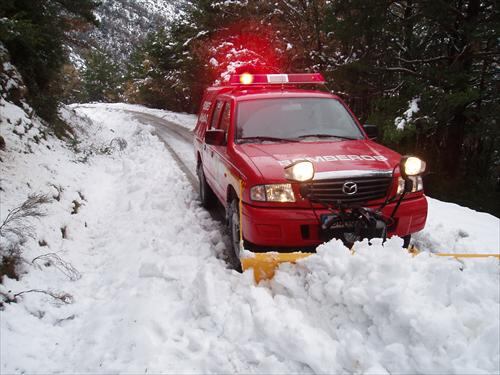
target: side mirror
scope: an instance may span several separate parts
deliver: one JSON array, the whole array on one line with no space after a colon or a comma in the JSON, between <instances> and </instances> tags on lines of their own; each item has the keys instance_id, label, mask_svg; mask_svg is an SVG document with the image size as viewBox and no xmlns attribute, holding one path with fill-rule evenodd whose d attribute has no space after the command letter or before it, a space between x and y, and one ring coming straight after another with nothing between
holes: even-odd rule
<instances>
[{"instance_id":1,"label":"side mirror","mask_svg":"<svg viewBox=\"0 0 500 375\"><path fill-rule=\"evenodd\" d=\"M378 134L378 130L376 125L374 125L364 124L363 127L366 133L370 140L377 140Z\"/></svg>"},{"instance_id":2,"label":"side mirror","mask_svg":"<svg viewBox=\"0 0 500 375\"><path fill-rule=\"evenodd\" d=\"M210 145L221 146L225 145L226 143L226 139L224 130L220 129L213 129L211 130L207 130L205 133L205 143Z\"/></svg>"}]
</instances>

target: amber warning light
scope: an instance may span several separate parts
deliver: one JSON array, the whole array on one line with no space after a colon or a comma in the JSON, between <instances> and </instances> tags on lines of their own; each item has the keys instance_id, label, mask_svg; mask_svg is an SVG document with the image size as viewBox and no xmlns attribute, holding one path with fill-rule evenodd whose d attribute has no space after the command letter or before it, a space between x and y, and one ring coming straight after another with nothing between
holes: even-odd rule
<instances>
[{"instance_id":1,"label":"amber warning light","mask_svg":"<svg viewBox=\"0 0 500 375\"><path fill-rule=\"evenodd\" d=\"M273 85L280 84L278 85L289 84L324 84L326 79L319 73L282 74L256 74L244 73L240 75L231 75L229 82L230 85Z\"/></svg>"}]
</instances>

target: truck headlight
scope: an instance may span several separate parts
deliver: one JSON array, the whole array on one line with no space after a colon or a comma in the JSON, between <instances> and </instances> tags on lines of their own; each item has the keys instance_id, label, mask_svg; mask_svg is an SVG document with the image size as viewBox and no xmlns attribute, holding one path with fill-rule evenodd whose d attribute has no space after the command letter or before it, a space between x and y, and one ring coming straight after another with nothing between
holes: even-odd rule
<instances>
[{"instance_id":1,"label":"truck headlight","mask_svg":"<svg viewBox=\"0 0 500 375\"><path fill-rule=\"evenodd\" d=\"M301 182L305 182L311 180L314 176L314 166L312 162L308 161L299 161L285 167L285 175L286 179L293 181Z\"/></svg>"},{"instance_id":2,"label":"truck headlight","mask_svg":"<svg viewBox=\"0 0 500 375\"><path fill-rule=\"evenodd\" d=\"M421 191L423 190L423 180L421 176L412 176L406 178L411 181L411 188L410 193ZM406 180L399 176L398 180L398 184L397 195L401 195L404 192L405 188Z\"/></svg>"},{"instance_id":3,"label":"truck headlight","mask_svg":"<svg viewBox=\"0 0 500 375\"><path fill-rule=\"evenodd\" d=\"M250 198L255 201L283 202L295 202L295 198L291 184L274 184L270 185L261 185L253 186L250 190Z\"/></svg>"},{"instance_id":4,"label":"truck headlight","mask_svg":"<svg viewBox=\"0 0 500 375\"><path fill-rule=\"evenodd\" d=\"M416 176L421 174L425 171L426 163L420 159L416 157L412 156L404 156L401 161L400 166L402 176L405 178L409 176Z\"/></svg>"}]
</instances>

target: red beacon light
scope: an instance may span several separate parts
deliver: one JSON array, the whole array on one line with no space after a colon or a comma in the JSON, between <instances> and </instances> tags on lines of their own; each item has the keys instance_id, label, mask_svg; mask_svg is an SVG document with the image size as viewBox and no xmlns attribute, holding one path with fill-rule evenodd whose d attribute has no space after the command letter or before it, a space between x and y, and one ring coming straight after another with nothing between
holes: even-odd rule
<instances>
[{"instance_id":1,"label":"red beacon light","mask_svg":"<svg viewBox=\"0 0 500 375\"><path fill-rule=\"evenodd\" d=\"M239 76L239 82L244 85L252 84L254 80L254 76L252 74L248 73L243 73L243 74Z\"/></svg>"},{"instance_id":2,"label":"red beacon light","mask_svg":"<svg viewBox=\"0 0 500 375\"><path fill-rule=\"evenodd\" d=\"M230 85L273 85L296 84L325 84L325 80L321 73L316 73L283 74L256 74L244 73L240 75L231 75L229 82Z\"/></svg>"}]
</instances>

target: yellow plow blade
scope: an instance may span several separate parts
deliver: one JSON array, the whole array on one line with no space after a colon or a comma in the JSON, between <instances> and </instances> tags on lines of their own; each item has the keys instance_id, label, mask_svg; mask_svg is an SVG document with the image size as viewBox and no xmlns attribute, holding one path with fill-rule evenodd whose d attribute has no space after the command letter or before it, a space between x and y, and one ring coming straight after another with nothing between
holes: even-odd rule
<instances>
[{"instance_id":1,"label":"yellow plow blade","mask_svg":"<svg viewBox=\"0 0 500 375\"><path fill-rule=\"evenodd\" d=\"M459 259L466 258L472 259L475 258L483 258L494 257L500 259L500 253L430 253L433 255L443 257L451 257ZM414 246L410 246L407 250L408 250L408 252L414 255L418 255L421 251L417 248Z\"/></svg>"},{"instance_id":2,"label":"yellow plow blade","mask_svg":"<svg viewBox=\"0 0 500 375\"><path fill-rule=\"evenodd\" d=\"M254 256L241 259L241 264L244 271L252 267L254 274L254 278L257 283L262 280L273 278L276 269L280 264L285 262L294 263L298 260L311 255L311 253L304 253L300 252L286 253L268 252L270 253L254 253Z\"/></svg>"},{"instance_id":3,"label":"yellow plow blade","mask_svg":"<svg viewBox=\"0 0 500 375\"><path fill-rule=\"evenodd\" d=\"M500 254L487 254L489 253L482 254L478 254L458 253L433 253L433 255L445 257L464 258L483 258L494 257L500 259Z\"/></svg>"},{"instance_id":4,"label":"yellow plow blade","mask_svg":"<svg viewBox=\"0 0 500 375\"><path fill-rule=\"evenodd\" d=\"M274 277L275 271L281 263L288 262L294 264L297 260L305 258L313 254L314 253L306 253L298 252L288 253L269 252L265 253L253 253L254 256L242 258L241 263L243 271L250 269L253 269L255 282L258 283L262 280L272 279ZM459 259L466 258L483 258L494 257L500 259L500 254L490 253L479 254L457 253L430 253L435 256L446 257L451 257ZM421 252L413 246L406 250L415 256ZM355 250L351 252L355 255Z\"/></svg>"}]
</instances>

